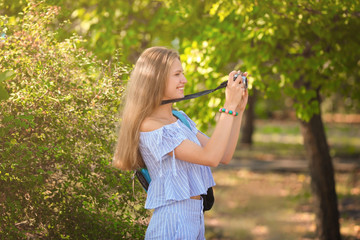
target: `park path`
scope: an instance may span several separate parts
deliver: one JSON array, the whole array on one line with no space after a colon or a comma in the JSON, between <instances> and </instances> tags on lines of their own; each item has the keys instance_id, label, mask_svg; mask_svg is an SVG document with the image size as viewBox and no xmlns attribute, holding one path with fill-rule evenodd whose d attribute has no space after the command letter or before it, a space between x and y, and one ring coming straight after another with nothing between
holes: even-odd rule
<instances>
[{"instance_id":1,"label":"park path","mask_svg":"<svg viewBox=\"0 0 360 240\"><path fill-rule=\"evenodd\" d=\"M281 159L269 161L260 160L252 159L238 159L234 158L228 165L222 165L218 167L222 169L231 168L236 168L247 169L251 171L276 171L283 172L281 171L288 172L308 172L308 164L306 160L288 159ZM350 172L360 170L360 159L333 159L333 163L335 171L340 172Z\"/></svg>"},{"instance_id":2,"label":"park path","mask_svg":"<svg viewBox=\"0 0 360 240\"><path fill-rule=\"evenodd\" d=\"M214 189L216 202L212 210L205 214L206 237L210 240L240 240L244 239L263 240L279 239L288 240L298 239L303 240L315 240L315 215L313 211L311 202L307 161L299 159L287 159L261 160L254 158L242 158L235 158L227 165L220 165L216 168L212 169L216 184ZM360 218L359 183L356 179L360 172L360 159L340 159L334 158L333 161L336 174L339 198L339 210L341 214L341 233L345 239L350 240L360 239L360 229L359 222Z\"/></svg>"}]
</instances>

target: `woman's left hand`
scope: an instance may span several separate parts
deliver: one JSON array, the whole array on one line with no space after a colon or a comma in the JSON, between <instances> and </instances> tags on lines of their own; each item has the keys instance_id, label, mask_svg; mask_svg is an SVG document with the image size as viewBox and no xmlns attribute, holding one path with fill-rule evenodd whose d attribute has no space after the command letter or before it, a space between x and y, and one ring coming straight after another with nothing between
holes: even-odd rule
<instances>
[{"instance_id":1,"label":"woman's left hand","mask_svg":"<svg viewBox=\"0 0 360 240\"><path fill-rule=\"evenodd\" d=\"M246 107L248 100L248 89L245 88L245 86L242 86L241 91L243 91L241 99L236 109L237 113L238 111L239 113L244 111ZM248 75L247 72L241 73L240 71L238 72L242 75L240 76L246 76Z\"/></svg>"}]
</instances>

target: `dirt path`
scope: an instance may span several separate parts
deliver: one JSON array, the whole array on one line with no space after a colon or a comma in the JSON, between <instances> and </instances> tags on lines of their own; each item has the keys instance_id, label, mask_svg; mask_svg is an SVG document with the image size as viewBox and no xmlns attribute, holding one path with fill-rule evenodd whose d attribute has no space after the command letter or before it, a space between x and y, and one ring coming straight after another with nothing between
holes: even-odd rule
<instances>
[{"instance_id":1,"label":"dirt path","mask_svg":"<svg viewBox=\"0 0 360 240\"><path fill-rule=\"evenodd\" d=\"M266 172L270 171L291 172L308 172L308 166L306 160L288 159L279 159L271 161L267 161L251 159L235 159L228 165L224 165L217 167L220 169L246 169L252 171L266 171ZM340 172L351 172L357 169L360 169L360 161L356 159L334 159L333 162L335 171Z\"/></svg>"},{"instance_id":2,"label":"dirt path","mask_svg":"<svg viewBox=\"0 0 360 240\"><path fill-rule=\"evenodd\" d=\"M234 159L231 164L213 169L214 178L217 184L215 188L216 203L211 211L205 214L206 234L207 240L223 239L270 240L315 239L314 234L315 228L311 200L310 179L307 173L307 165L305 160L284 160L269 161L244 159L240 160ZM360 183L357 179L360 175L360 165L358 161L342 160L334 160L334 165L336 172L337 191L339 200L339 209L341 213L341 231L343 238L349 240L360 239Z\"/></svg>"}]
</instances>

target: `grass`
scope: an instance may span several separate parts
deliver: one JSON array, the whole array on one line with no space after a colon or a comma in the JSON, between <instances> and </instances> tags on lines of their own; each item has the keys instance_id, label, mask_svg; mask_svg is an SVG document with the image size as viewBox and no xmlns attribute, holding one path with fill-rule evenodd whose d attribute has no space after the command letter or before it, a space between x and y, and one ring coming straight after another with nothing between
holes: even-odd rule
<instances>
[{"instance_id":1,"label":"grass","mask_svg":"<svg viewBox=\"0 0 360 240\"><path fill-rule=\"evenodd\" d=\"M238 148L230 165L213 169L213 174L216 182L215 193L216 201L212 210L205 213L206 235L207 239L244 239L248 240L307 239L315 239L315 227L309 176L306 169L306 160L300 129L296 122L258 121L256 125L256 130L254 134L254 145L250 148ZM354 168L347 168L343 171L336 171L335 175L340 215L341 233L344 240L360 239L360 169L358 165ZM347 162L353 164L359 164L360 160L360 125L326 124L326 132L336 170L339 162ZM289 166L299 162L301 167L291 166L280 171L274 171L268 168L272 163L288 161ZM259 168L254 168L254 165L259 165Z\"/></svg>"}]
</instances>

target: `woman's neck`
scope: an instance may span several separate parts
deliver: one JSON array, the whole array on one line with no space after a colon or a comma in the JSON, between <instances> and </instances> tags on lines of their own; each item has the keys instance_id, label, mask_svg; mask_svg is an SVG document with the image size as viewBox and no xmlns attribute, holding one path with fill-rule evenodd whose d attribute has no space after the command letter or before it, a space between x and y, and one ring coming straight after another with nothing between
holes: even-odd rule
<instances>
[{"instance_id":1,"label":"woman's neck","mask_svg":"<svg viewBox=\"0 0 360 240\"><path fill-rule=\"evenodd\" d=\"M154 110L150 116L150 117L171 122L172 122L176 121L176 117L173 116L172 111L172 104L171 103L167 104L161 105Z\"/></svg>"}]
</instances>

